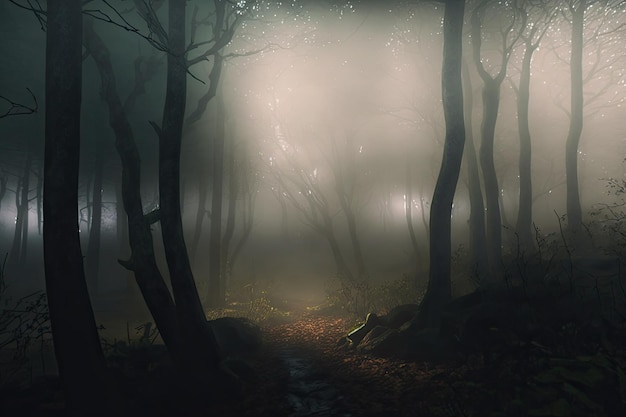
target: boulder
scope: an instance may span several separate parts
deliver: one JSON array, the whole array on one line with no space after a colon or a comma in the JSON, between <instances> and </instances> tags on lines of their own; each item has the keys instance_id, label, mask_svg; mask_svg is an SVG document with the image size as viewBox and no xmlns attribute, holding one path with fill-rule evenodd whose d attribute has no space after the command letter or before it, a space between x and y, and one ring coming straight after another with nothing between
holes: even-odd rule
<instances>
[{"instance_id":1,"label":"boulder","mask_svg":"<svg viewBox=\"0 0 626 417\"><path fill-rule=\"evenodd\" d=\"M252 355L257 352L262 343L262 336L260 328L250 320L243 318L224 317L208 321L212 329L221 352L224 357L239 357Z\"/></svg>"},{"instance_id":2,"label":"boulder","mask_svg":"<svg viewBox=\"0 0 626 417\"><path fill-rule=\"evenodd\" d=\"M403 304L395 307L391 309L389 313L381 319L385 326L394 329L398 329L405 323L411 320L417 313L419 309L419 304Z\"/></svg>"}]
</instances>

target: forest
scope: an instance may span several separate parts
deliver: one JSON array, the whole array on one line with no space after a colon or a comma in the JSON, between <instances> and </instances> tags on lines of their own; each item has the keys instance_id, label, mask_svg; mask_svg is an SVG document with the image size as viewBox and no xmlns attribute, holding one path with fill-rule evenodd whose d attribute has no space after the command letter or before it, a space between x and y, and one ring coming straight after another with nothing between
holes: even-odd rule
<instances>
[{"instance_id":1,"label":"forest","mask_svg":"<svg viewBox=\"0 0 626 417\"><path fill-rule=\"evenodd\" d=\"M626 0L1 0L0 7L0 415L32 417L139 416L454 416L626 416Z\"/></svg>"}]
</instances>

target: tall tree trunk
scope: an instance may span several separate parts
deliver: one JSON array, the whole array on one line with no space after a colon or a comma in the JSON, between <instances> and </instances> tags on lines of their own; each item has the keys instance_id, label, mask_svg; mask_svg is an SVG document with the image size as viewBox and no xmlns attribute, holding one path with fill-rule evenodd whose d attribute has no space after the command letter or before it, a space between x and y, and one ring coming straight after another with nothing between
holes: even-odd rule
<instances>
[{"instance_id":1,"label":"tall tree trunk","mask_svg":"<svg viewBox=\"0 0 626 417\"><path fill-rule=\"evenodd\" d=\"M327 215L323 215L324 219L324 224L322 229L320 229L321 234L325 237L330 247L337 270L337 275L341 282L354 282L354 276L347 265L339 244L336 238L331 218Z\"/></svg>"},{"instance_id":2,"label":"tall tree trunk","mask_svg":"<svg viewBox=\"0 0 626 417\"><path fill-rule=\"evenodd\" d=\"M22 177L18 177L16 182L15 203L16 211L14 233L8 260L7 263L10 268L19 267L19 252L21 248L21 243L23 227L23 210L21 202L21 194L23 179Z\"/></svg>"},{"instance_id":3,"label":"tall tree trunk","mask_svg":"<svg viewBox=\"0 0 626 417\"><path fill-rule=\"evenodd\" d=\"M92 202L91 200L92 209L86 260L86 274L90 290L95 294L98 289L98 279L100 260L101 234L102 212L102 200L104 148L102 140L98 136L95 151L94 170L92 188Z\"/></svg>"},{"instance_id":4,"label":"tall tree trunk","mask_svg":"<svg viewBox=\"0 0 626 417\"><path fill-rule=\"evenodd\" d=\"M494 149L495 129L498 113L500 98L500 83L496 80L486 79L484 84L482 96L483 100L483 117L481 127L481 143L479 151L480 164L483 175L486 205L486 228L487 244L486 248L488 255L490 275L489 279L494 280L498 277L501 267L501 231L502 225L499 200L500 191L494 161Z\"/></svg>"},{"instance_id":5,"label":"tall tree trunk","mask_svg":"<svg viewBox=\"0 0 626 417\"><path fill-rule=\"evenodd\" d=\"M206 299L208 307L217 307L224 304L225 299L225 292L223 278L221 275L222 267L221 263L222 259L222 218L223 200L224 166L225 126L225 109L222 95L218 94L216 117L215 118L215 131L213 137L213 169L211 203L211 223L209 253L209 282ZM222 58L216 54L214 65L222 66Z\"/></svg>"},{"instance_id":6,"label":"tall tree trunk","mask_svg":"<svg viewBox=\"0 0 626 417\"><path fill-rule=\"evenodd\" d=\"M200 172L197 178L198 192L198 206L197 210L194 230L190 246L190 250L191 258L194 263L197 259L197 254L203 227L204 219L207 215L206 205L207 195L207 189L208 185L206 180L206 176L204 172Z\"/></svg>"},{"instance_id":7,"label":"tall tree trunk","mask_svg":"<svg viewBox=\"0 0 626 417\"><path fill-rule=\"evenodd\" d=\"M582 211L580 201L578 175L578 147L580 142L583 126L583 107L584 103L583 90L583 68L582 70L584 16L587 5L586 0L579 0L578 7L572 6L572 26L570 67L571 87L571 102L569 132L567 138L565 151L566 165L567 209L568 223L568 230L575 233L580 230L582 223Z\"/></svg>"},{"instance_id":8,"label":"tall tree trunk","mask_svg":"<svg viewBox=\"0 0 626 417\"><path fill-rule=\"evenodd\" d=\"M36 193L37 215L38 231L39 235L42 235L43 217L42 207L43 203L43 165L40 158L38 158L37 169L37 180Z\"/></svg>"},{"instance_id":9,"label":"tall tree trunk","mask_svg":"<svg viewBox=\"0 0 626 417\"><path fill-rule=\"evenodd\" d=\"M32 162L32 156L29 145L27 147L25 160L22 175L18 180L18 186L16 190L16 218L12 248L8 263L11 267L22 268L25 264L26 252L28 240L28 230L29 200L30 174Z\"/></svg>"},{"instance_id":10,"label":"tall tree trunk","mask_svg":"<svg viewBox=\"0 0 626 417\"><path fill-rule=\"evenodd\" d=\"M534 243L532 227L532 181L531 160L532 154L530 128L529 127L529 108L531 68L532 56L536 48L531 39L528 39L525 44L526 49L523 58L519 84L517 101L518 127L520 144L519 165L519 177L520 183L518 207L518 213L516 225L516 230L519 240L520 249L524 252L532 251L534 247Z\"/></svg>"},{"instance_id":11,"label":"tall tree trunk","mask_svg":"<svg viewBox=\"0 0 626 417\"><path fill-rule=\"evenodd\" d=\"M251 187L249 175L249 171L246 171L246 175L242 175L241 188L244 191L241 205L242 221L242 228L241 235L235 245L229 260L231 271L234 266L250 235L253 225L256 193Z\"/></svg>"},{"instance_id":12,"label":"tall tree trunk","mask_svg":"<svg viewBox=\"0 0 626 417\"><path fill-rule=\"evenodd\" d=\"M127 258L130 251L128 231L129 228L128 223L128 218L124 209L123 198L123 174L120 174L120 176L116 182L115 187L116 226L116 236L118 252L118 258Z\"/></svg>"},{"instance_id":13,"label":"tall tree trunk","mask_svg":"<svg viewBox=\"0 0 626 417\"><path fill-rule=\"evenodd\" d=\"M226 225L222 239L221 246L222 247L220 264L221 266L220 277L221 275L225 288L230 276L231 269L230 256L230 247L234 234L237 209L237 201L239 193L239 174L236 169L235 164L235 144L232 135L226 143L225 154L225 170L228 174L228 208L227 212Z\"/></svg>"},{"instance_id":14,"label":"tall tree trunk","mask_svg":"<svg viewBox=\"0 0 626 417\"><path fill-rule=\"evenodd\" d=\"M419 327L436 325L439 321L445 305L451 298L451 217L452 205L461 165L465 138L465 131L463 113L463 96L461 76L462 52L462 37L465 2L461 0L447 0L445 4L443 31L442 97L446 130L442 162L432 200L430 215L430 266L428 287L418 314L415 319L415 324Z\"/></svg>"},{"instance_id":15,"label":"tall tree trunk","mask_svg":"<svg viewBox=\"0 0 626 417\"><path fill-rule=\"evenodd\" d=\"M356 216L353 207L353 189L355 186L355 165L353 153L353 138L349 136L346 143L347 156L340 159L339 152L335 150L336 159L331 163L335 184L335 191L337 195L340 206L346 218L347 227L353 254L356 265L357 278L364 281L366 277L366 268L357 228Z\"/></svg>"},{"instance_id":16,"label":"tall tree trunk","mask_svg":"<svg viewBox=\"0 0 626 417\"><path fill-rule=\"evenodd\" d=\"M473 91L468 67L464 64L462 68L462 72L464 87L464 117L466 130L465 155L467 163L468 179L468 187L470 203L469 230L469 253L471 270L471 274L480 280L486 278L488 271L488 259L485 251L486 243L484 205L476 153L474 144L472 123L473 115Z\"/></svg>"},{"instance_id":17,"label":"tall tree trunk","mask_svg":"<svg viewBox=\"0 0 626 417\"><path fill-rule=\"evenodd\" d=\"M6 194L8 181L8 177L4 175L3 174L0 178L0 213L1 211L1 204L3 199Z\"/></svg>"},{"instance_id":18,"label":"tall tree trunk","mask_svg":"<svg viewBox=\"0 0 626 417\"><path fill-rule=\"evenodd\" d=\"M107 371L86 284L78 230L78 190L82 64L82 27L81 2L49 0L47 14L46 73L46 98L44 188L44 259L46 286L55 353L66 398L67 415L78 417L123 415L118 398L114 393Z\"/></svg>"},{"instance_id":19,"label":"tall tree trunk","mask_svg":"<svg viewBox=\"0 0 626 417\"><path fill-rule=\"evenodd\" d=\"M164 248L181 330L189 353L185 370L189 377L189 384L187 388L199 394L206 388L207 383L213 385L217 375L220 356L213 331L207 324L205 314L198 295L188 256L183 234L180 204L180 156L183 124L186 105L187 73L186 59L185 24L186 0L169 0L169 9L167 69L166 94L161 129L159 133L159 183L160 219Z\"/></svg>"},{"instance_id":20,"label":"tall tree trunk","mask_svg":"<svg viewBox=\"0 0 626 417\"><path fill-rule=\"evenodd\" d=\"M85 23L84 41L85 47L95 62L101 77L103 97L109 108L109 123L115 133L115 146L122 163L121 197L128 220L128 232L131 254L129 261L119 261L124 267L134 272L135 278L150 312L171 355L177 363L181 363L185 354L179 330L176 309L168 288L159 270L156 262L150 225L158 220L158 211L144 216L141 194L141 162L131 127L116 89L116 81L107 47L93 29L92 22Z\"/></svg>"},{"instance_id":21,"label":"tall tree trunk","mask_svg":"<svg viewBox=\"0 0 626 417\"><path fill-rule=\"evenodd\" d=\"M32 149L28 145L26 162L24 170L21 194L21 204L20 204L23 220L21 233L22 237L21 242L21 247L19 251L19 262L20 267L25 267L27 260L27 254L29 234L29 212L30 205L29 201L30 185L30 181L33 155L32 154Z\"/></svg>"}]
</instances>

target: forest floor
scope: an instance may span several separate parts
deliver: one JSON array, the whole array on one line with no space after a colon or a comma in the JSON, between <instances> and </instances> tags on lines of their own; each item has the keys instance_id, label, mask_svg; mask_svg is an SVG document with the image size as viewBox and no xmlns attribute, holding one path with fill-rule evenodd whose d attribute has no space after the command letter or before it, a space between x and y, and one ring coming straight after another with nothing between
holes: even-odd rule
<instances>
[{"instance_id":1,"label":"forest floor","mask_svg":"<svg viewBox=\"0 0 626 417\"><path fill-rule=\"evenodd\" d=\"M215 405L203 415L211 416L326 417L423 416L446 417L538 415L549 416L587 415L612 416L617 414L603 411L604 406L580 391L576 372L582 375L582 383L589 379L589 389L602 388L596 380L603 377L593 370L614 367L615 361L604 365L605 357L588 359L601 365L571 370L567 362L560 362L538 376L543 379L520 380L519 365L512 360L501 361L497 368L487 368L479 357L465 362L435 364L380 358L337 347L337 341L353 327L355 321L337 314L301 311L292 312L290 319L264 323L261 327L264 343L260 351L247 361L255 371L254 379L245 384L245 396L238 400ZM4 388L0 393L0 416L54 417L62 415L63 398L57 378L41 378L26 388ZM177 404L168 391L172 384L163 373L156 372L140 377L135 374L130 396L138 392L141 398L133 398L135 405L132 414L149 417L176 416ZM543 401L528 414L529 405L518 404L536 399L538 395L552 395L554 401ZM565 395L554 384L563 385L563 381L556 381L554 369L559 368L565 376ZM624 369L618 369L619 381L611 381L624 388ZM598 411L589 414L590 409Z\"/></svg>"}]
</instances>

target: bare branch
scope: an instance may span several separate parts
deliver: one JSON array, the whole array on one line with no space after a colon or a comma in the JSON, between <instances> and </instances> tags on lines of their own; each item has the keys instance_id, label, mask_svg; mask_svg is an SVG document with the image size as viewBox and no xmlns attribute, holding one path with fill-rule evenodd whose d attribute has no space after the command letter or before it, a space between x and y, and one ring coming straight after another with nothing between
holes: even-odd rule
<instances>
[{"instance_id":1,"label":"bare branch","mask_svg":"<svg viewBox=\"0 0 626 417\"><path fill-rule=\"evenodd\" d=\"M12 116L27 115L35 113L38 111L38 103L36 98L32 91L28 87L27 90L30 94L33 101L33 105L26 105L13 101L8 98L4 96L0 95L0 100L3 101L9 105L9 108L5 112L0 114L0 119Z\"/></svg>"}]
</instances>

